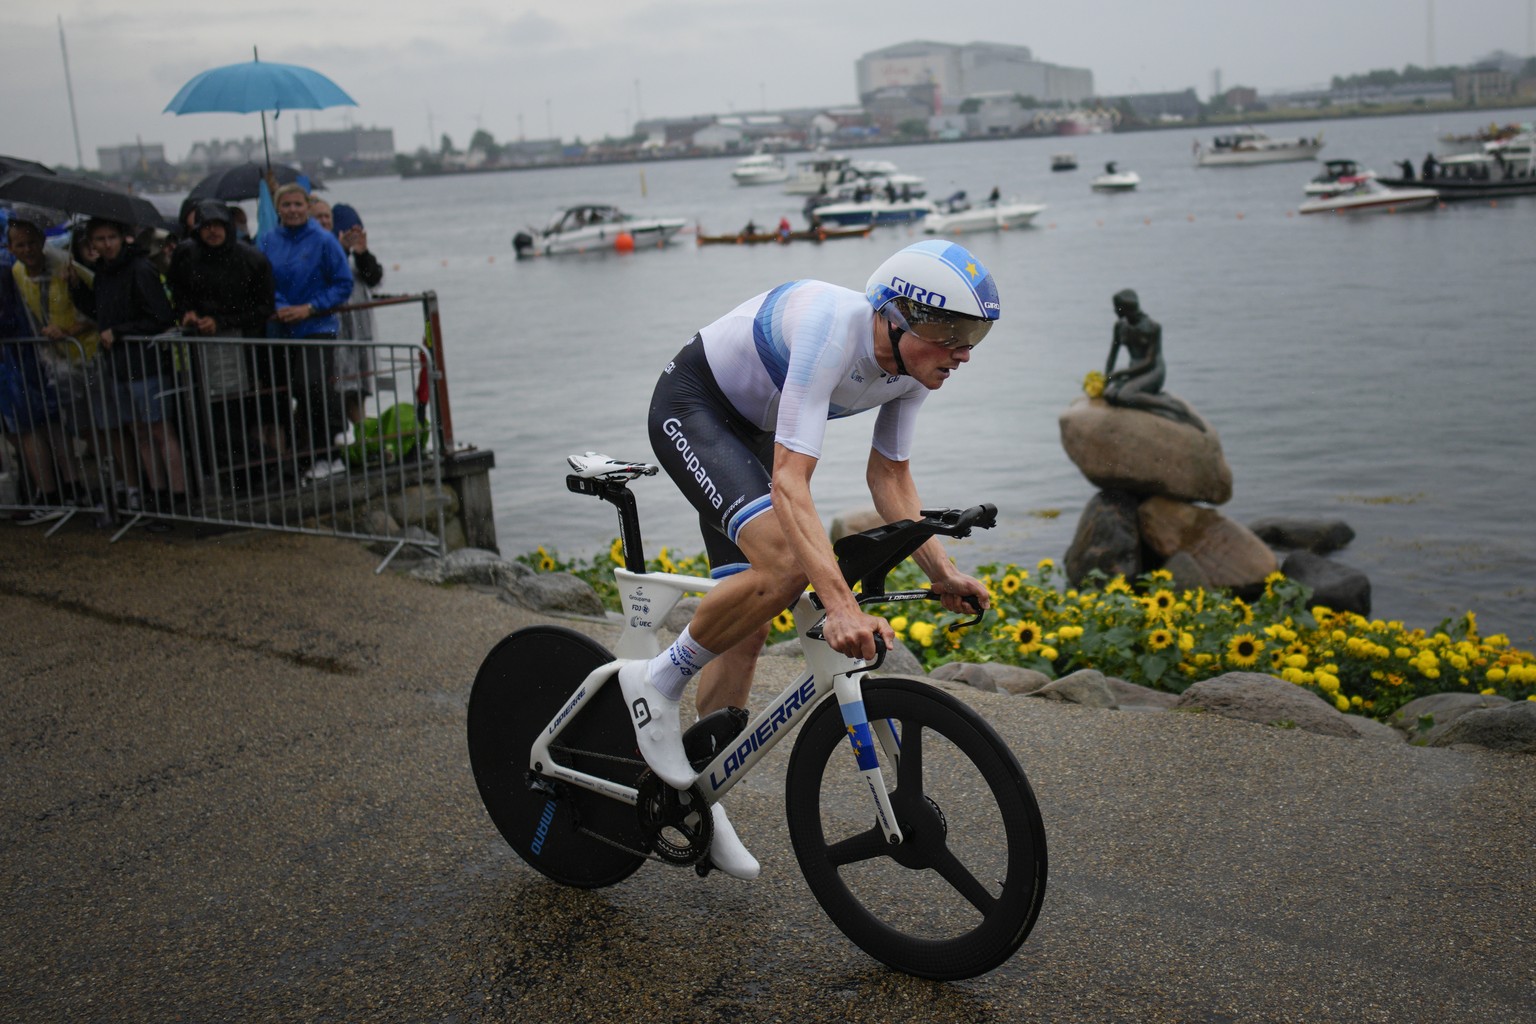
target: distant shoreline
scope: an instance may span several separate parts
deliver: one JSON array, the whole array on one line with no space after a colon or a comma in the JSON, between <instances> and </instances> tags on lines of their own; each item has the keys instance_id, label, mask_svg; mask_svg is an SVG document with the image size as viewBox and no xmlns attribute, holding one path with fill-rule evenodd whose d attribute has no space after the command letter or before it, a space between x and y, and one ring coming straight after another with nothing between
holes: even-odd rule
<instances>
[{"instance_id":1,"label":"distant shoreline","mask_svg":"<svg viewBox=\"0 0 1536 1024\"><path fill-rule=\"evenodd\" d=\"M1187 130L1201 131L1233 126L1302 121L1369 119L1433 114L1480 115L1488 113L1495 122L1499 111L1536 109L1536 98L1521 98L1506 104L1485 103L1472 107L1457 104L1427 105L1405 104L1393 107L1371 108L1305 108L1217 115L1200 120L1138 125L1116 130L1113 134ZM403 179L484 174L578 167L668 163L678 161L719 159L723 157L740 156L746 151L696 152L645 156L630 154L567 159L536 163L498 165L472 168L423 168L397 173ZM830 148L842 151L1037 139L1057 139L1069 141L1084 136L1043 135L992 135L947 139L882 139L871 141L845 140ZM790 150L785 152L815 152L811 150Z\"/></svg>"}]
</instances>

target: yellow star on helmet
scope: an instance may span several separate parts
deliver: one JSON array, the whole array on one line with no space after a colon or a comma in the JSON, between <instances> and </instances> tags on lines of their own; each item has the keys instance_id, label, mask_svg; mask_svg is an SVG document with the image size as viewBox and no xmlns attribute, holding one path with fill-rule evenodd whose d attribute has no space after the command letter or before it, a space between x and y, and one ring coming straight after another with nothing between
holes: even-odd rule
<instances>
[{"instance_id":1,"label":"yellow star on helmet","mask_svg":"<svg viewBox=\"0 0 1536 1024\"><path fill-rule=\"evenodd\" d=\"M974 262L968 262L965 268L972 278L976 277L978 272Z\"/></svg>"}]
</instances>

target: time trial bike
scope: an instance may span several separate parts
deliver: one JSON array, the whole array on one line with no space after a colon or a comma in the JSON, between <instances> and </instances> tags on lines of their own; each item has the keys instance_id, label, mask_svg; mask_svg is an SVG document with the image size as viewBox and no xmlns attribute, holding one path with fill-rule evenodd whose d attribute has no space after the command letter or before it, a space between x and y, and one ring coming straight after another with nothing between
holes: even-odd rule
<instances>
[{"instance_id":1,"label":"time trial bike","mask_svg":"<svg viewBox=\"0 0 1536 1024\"><path fill-rule=\"evenodd\" d=\"M1036 921L1045 893L1047 866L1044 827L1034 794L1015 754L973 707L925 681L867 676L885 657L868 664L835 652L821 636L822 610L813 591L800 596L792 611L807 665L803 673L753 717L734 707L705 716L684 733L685 748L699 776L686 792L655 777L639 753L616 673L628 661L658 654L662 623L683 596L715 586L713 579L645 570L636 502L628 484L658 467L589 454L569 457L568 489L600 498L618 507L625 567L615 571L625 625L612 653L584 633L558 626L535 626L513 632L491 649L477 673L468 705L468 746L477 787L493 823L525 862L555 881L584 889L617 884L650 859L710 872L711 804L723 799L789 732L802 725L787 764L784 798L792 848L809 888L836 926L869 955L902 972L945 981L972 977L998 967L1020 947ZM996 523L993 505L933 512L843 538L833 547L842 572L864 605L935 600L930 590L885 592L886 576L932 535L959 538Z\"/></svg>"}]
</instances>

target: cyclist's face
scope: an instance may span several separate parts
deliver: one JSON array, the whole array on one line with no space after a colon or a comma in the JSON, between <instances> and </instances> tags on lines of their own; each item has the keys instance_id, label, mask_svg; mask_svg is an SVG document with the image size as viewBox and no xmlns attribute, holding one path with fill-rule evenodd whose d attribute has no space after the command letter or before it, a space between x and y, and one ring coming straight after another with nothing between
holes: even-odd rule
<instances>
[{"instance_id":1,"label":"cyclist's face","mask_svg":"<svg viewBox=\"0 0 1536 1024\"><path fill-rule=\"evenodd\" d=\"M911 334L901 340L901 353L909 374L930 390L935 390L942 386L952 373L970 360L973 347L926 340L921 335Z\"/></svg>"}]
</instances>

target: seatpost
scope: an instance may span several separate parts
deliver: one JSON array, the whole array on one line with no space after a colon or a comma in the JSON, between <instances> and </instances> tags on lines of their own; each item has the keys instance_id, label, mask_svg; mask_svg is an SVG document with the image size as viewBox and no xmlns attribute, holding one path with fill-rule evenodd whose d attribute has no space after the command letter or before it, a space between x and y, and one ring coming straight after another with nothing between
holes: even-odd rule
<instances>
[{"instance_id":1,"label":"seatpost","mask_svg":"<svg viewBox=\"0 0 1536 1024\"><path fill-rule=\"evenodd\" d=\"M609 480L585 478L574 475L567 475L568 489L574 492L594 495L615 506L619 511L620 536L625 558L625 567L629 572L642 573L646 570L636 499L629 489L627 479Z\"/></svg>"}]
</instances>

